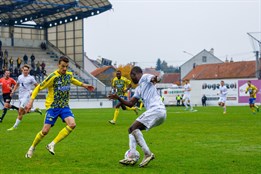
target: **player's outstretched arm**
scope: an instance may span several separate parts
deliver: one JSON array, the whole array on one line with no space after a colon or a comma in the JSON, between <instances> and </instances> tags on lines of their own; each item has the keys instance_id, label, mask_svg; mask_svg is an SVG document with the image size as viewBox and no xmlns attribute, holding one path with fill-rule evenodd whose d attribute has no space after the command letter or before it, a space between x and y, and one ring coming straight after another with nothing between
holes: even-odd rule
<instances>
[{"instance_id":1,"label":"player's outstretched arm","mask_svg":"<svg viewBox=\"0 0 261 174\"><path fill-rule=\"evenodd\" d=\"M95 87L89 84L82 83L82 85L80 85L86 89L91 92L94 91L95 88L93 88Z\"/></svg>"},{"instance_id":2,"label":"player's outstretched arm","mask_svg":"<svg viewBox=\"0 0 261 174\"><path fill-rule=\"evenodd\" d=\"M116 94L109 94L108 98L111 99L115 99L119 100L122 104L128 106L129 107L133 107L138 101L138 99L133 97L128 101L123 99Z\"/></svg>"}]
</instances>

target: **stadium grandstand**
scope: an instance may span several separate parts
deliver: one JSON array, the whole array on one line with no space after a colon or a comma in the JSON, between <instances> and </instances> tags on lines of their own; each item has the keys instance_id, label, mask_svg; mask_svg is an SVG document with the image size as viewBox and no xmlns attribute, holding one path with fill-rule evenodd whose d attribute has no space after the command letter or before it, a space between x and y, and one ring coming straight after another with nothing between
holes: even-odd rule
<instances>
[{"instance_id":1,"label":"stadium grandstand","mask_svg":"<svg viewBox=\"0 0 261 174\"><path fill-rule=\"evenodd\" d=\"M0 76L4 75L2 70L7 69L11 70L12 75L15 79L17 76L17 62L16 64L18 56L23 60L24 55L28 55L28 64L32 66L30 58L33 53L35 57L32 74L35 75L37 80L40 81L44 78L44 73L48 74L57 68L57 60L62 55L67 55L70 59L69 70L73 72L76 78L87 83L91 84L96 87L95 92L89 93L84 89L72 85L71 94L71 99L92 98L104 98L110 89L100 81L93 76L84 69L84 19L90 17L100 14L111 9L112 7L111 3L107 0L4 0L0 2L0 45L4 60L6 50L8 54L8 61L12 56L13 62L13 66L10 66L7 62L6 66L2 62L0 69ZM38 71L39 63L44 63L45 65L44 70ZM38 98L45 98L45 90L38 94Z\"/></svg>"}]
</instances>

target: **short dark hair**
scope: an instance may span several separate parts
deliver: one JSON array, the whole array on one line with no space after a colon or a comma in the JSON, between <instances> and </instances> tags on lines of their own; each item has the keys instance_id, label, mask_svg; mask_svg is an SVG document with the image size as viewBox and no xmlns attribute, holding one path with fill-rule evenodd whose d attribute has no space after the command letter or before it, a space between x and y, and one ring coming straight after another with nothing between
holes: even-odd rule
<instances>
[{"instance_id":1,"label":"short dark hair","mask_svg":"<svg viewBox=\"0 0 261 174\"><path fill-rule=\"evenodd\" d=\"M143 73L142 69L140 67L136 66L134 66L131 71L132 72L139 73Z\"/></svg>"},{"instance_id":2,"label":"short dark hair","mask_svg":"<svg viewBox=\"0 0 261 174\"><path fill-rule=\"evenodd\" d=\"M63 55L59 58L59 65L63 60L63 62L68 63L69 63L69 58Z\"/></svg>"},{"instance_id":3,"label":"short dark hair","mask_svg":"<svg viewBox=\"0 0 261 174\"><path fill-rule=\"evenodd\" d=\"M28 64L24 64L22 68L26 67L26 68L30 69L30 66Z\"/></svg>"}]
</instances>

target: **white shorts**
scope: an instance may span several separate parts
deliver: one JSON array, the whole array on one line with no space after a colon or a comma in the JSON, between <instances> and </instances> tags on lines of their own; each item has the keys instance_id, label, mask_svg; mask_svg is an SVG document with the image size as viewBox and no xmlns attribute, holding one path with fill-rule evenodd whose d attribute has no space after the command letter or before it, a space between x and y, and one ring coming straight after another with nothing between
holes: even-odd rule
<instances>
[{"instance_id":1,"label":"white shorts","mask_svg":"<svg viewBox=\"0 0 261 174\"><path fill-rule=\"evenodd\" d=\"M222 102L220 103L226 103L226 97L220 97L218 103Z\"/></svg>"},{"instance_id":2,"label":"white shorts","mask_svg":"<svg viewBox=\"0 0 261 174\"><path fill-rule=\"evenodd\" d=\"M152 128L153 127L157 126L161 124L165 121L166 117L166 109L159 109L155 110L148 110L146 111L135 120L141 123L146 126L146 130L148 130Z\"/></svg>"},{"instance_id":3,"label":"white shorts","mask_svg":"<svg viewBox=\"0 0 261 174\"><path fill-rule=\"evenodd\" d=\"M24 97L19 99L19 107L24 109L25 107L28 103L30 99L30 96L26 97Z\"/></svg>"},{"instance_id":4,"label":"white shorts","mask_svg":"<svg viewBox=\"0 0 261 174\"><path fill-rule=\"evenodd\" d=\"M185 99L190 100L190 94L184 94L183 99L184 101L187 100Z\"/></svg>"}]
</instances>

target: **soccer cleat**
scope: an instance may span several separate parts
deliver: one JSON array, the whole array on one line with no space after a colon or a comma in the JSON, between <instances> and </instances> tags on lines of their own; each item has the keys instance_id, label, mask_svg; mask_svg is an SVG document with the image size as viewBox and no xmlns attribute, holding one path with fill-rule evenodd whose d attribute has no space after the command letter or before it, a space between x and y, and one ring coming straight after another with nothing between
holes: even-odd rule
<instances>
[{"instance_id":1,"label":"soccer cleat","mask_svg":"<svg viewBox=\"0 0 261 174\"><path fill-rule=\"evenodd\" d=\"M187 108L183 109L186 111L189 109Z\"/></svg>"},{"instance_id":2,"label":"soccer cleat","mask_svg":"<svg viewBox=\"0 0 261 174\"><path fill-rule=\"evenodd\" d=\"M52 145L48 144L46 147L47 150L53 155L55 155L54 149L54 145Z\"/></svg>"},{"instance_id":3,"label":"soccer cleat","mask_svg":"<svg viewBox=\"0 0 261 174\"><path fill-rule=\"evenodd\" d=\"M145 167L147 164L148 166L148 164L151 160L155 159L155 157L153 153L150 153L152 154L146 157L146 155L143 160L139 165L139 167Z\"/></svg>"},{"instance_id":4,"label":"soccer cleat","mask_svg":"<svg viewBox=\"0 0 261 174\"><path fill-rule=\"evenodd\" d=\"M223 113L224 114L226 114L225 110Z\"/></svg>"},{"instance_id":5,"label":"soccer cleat","mask_svg":"<svg viewBox=\"0 0 261 174\"><path fill-rule=\"evenodd\" d=\"M110 120L108 121L109 123L114 125L116 122L114 120Z\"/></svg>"},{"instance_id":6,"label":"soccer cleat","mask_svg":"<svg viewBox=\"0 0 261 174\"><path fill-rule=\"evenodd\" d=\"M31 146L25 156L27 158L32 158L35 148L31 148Z\"/></svg>"},{"instance_id":7,"label":"soccer cleat","mask_svg":"<svg viewBox=\"0 0 261 174\"><path fill-rule=\"evenodd\" d=\"M118 162L124 165L133 165L137 162L135 160L131 159L123 159Z\"/></svg>"},{"instance_id":8,"label":"soccer cleat","mask_svg":"<svg viewBox=\"0 0 261 174\"><path fill-rule=\"evenodd\" d=\"M0 119L0 123L2 123L2 119Z\"/></svg>"},{"instance_id":9,"label":"soccer cleat","mask_svg":"<svg viewBox=\"0 0 261 174\"><path fill-rule=\"evenodd\" d=\"M14 127L10 127L12 128L7 129L7 131L12 131L18 128Z\"/></svg>"},{"instance_id":10,"label":"soccer cleat","mask_svg":"<svg viewBox=\"0 0 261 174\"><path fill-rule=\"evenodd\" d=\"M41 115L42 115L42 111L38 108L37 108L33 111L39 113Z\"/></svg>"}]
</instances>

